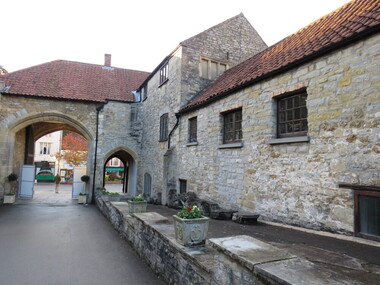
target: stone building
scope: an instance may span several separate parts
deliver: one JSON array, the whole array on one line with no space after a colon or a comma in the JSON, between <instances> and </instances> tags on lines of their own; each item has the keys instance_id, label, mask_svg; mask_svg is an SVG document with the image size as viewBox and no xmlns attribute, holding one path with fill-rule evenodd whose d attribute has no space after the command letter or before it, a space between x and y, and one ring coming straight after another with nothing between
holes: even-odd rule
<instances>
[{"instance_id":1,"label":"stone building","mask_svg":"<svg viewBox=\"0 0 380 285\"><path fill-rule=\"evenodd\" d=\"M268 48L242 14L236 16L180 43L150 74L113 68L110 64L99 66L59 61L11 73L2 78L6 85L1 93L0 140L1 163L0 168L0 179L21 163L28 163L31 156L30 147L39 136L56 129L71 129L80 133L89 140L89 156L88 173L96 178L93 188L103 183L102 176L106 162L113 157L120 158L129 169L125 185L131 195L137 192L144 193L166 205L170 192L195 192L199 198L216 203L226 208L260 213L263 219L311 228L378 238L380 234L379 202L380 198L379 156L380 69L379 64L380 42L379 31L380 25L379 0L351 2ZM67 81L57 76L46 81L36 69L43 68L66 76L75 70L76 74ZM101 72L96 78L108 78L106 83L89 80L87 69L91 66ZM125 75L119 77L114 74L118 70ZM68 70L63 65L77 66Z\"/></svg>"}]
</instances>

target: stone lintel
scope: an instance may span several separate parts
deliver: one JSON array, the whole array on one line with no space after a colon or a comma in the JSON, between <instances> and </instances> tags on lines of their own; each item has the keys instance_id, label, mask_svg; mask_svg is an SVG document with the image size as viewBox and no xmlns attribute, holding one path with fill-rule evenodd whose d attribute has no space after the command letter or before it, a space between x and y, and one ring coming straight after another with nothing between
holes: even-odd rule
<instances>
[{"instance_id":1,"label":"stone lintel","mask_svg":"<svg viewBox=\"0 0 380 285\"><path fill-rule=\"evenodd\" d=\"M295 256L288 253L288 252L279 249L269 244L256 239L249 236L242 235L230 237L209 239L209 244L216 249L221 252L229 256L237 261L244 266L251 270L253 270L255 266L259 264L295 258Z\"/></svg>"}]
</instances>

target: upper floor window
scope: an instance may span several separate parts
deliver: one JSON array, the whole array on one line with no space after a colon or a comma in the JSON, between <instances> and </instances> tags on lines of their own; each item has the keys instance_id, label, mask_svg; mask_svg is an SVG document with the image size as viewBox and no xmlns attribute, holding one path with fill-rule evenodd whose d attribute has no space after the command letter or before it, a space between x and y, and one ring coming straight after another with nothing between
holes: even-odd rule
<instances>
[{"instance_id":1,"label":"upper floor window","mask_svg":"<svg viewBox=\"0 0 380 285\"><path fill-rule=\"evenodd\" d=\"M40 154L50 154L51 147L51 143L40 143Z\"/></svg>"},{"instance_id":2,"label":"upper floor window","mask_svg":"<svg viewBox=\"0 0 380 285\"><path fill-rule=\"evenodd\" d=\"M194 117L189 119L189 126L188 124L189 129L188 142L197 142L197 117Z\"/></svg>"},{"instance_id":3,"label":"upper floor window","mask_svg":"<svg viewBox=\"0 0 380 285\"><path fill-rule=\"evenodd\" d=\"M160 72L160 82L159 84L161 85L167 81L168 79L168 71L169 63L167 62L161 67Z\"/></svg>"},{"instance_id":4,"label":"upper floor window","mask_svg":"<svg viewBox=\"0 0 380 285\"><path fill-rule=\"evenodd\" d=\"M232 143L241 142L242 138L242 109L238 109L236 110L230 111L223 114L223 143Z\"/></svg>"},{"instance_id":5,"label":"upper floor window","mask_svg":"<svg viewBox=\"0 0 380 285\"><path fill-rule=\"evenodd\" d=\"M218 61L205 58L201 58L201 67L200 69L201 77L208 79L213 79L226 70L227 70L228 67L226 63L220 62Z\"/></svg>"},{"instance_id":6,"label":"upper floor window","mask_svg":"<svg viewBox=\"0 0 380 285\"><path fill-rule=\"evenodd\" d=\"M164 113L160 118L160 136L159 140L162 141L166 141L168 138L168 113Z\"/></svg>"},{"instance_id":7,"label":"upper floor window","mask_svg":"<svg viewBox=\"0 0 380 285\"><path fill-rule=\"evenodd\" d=\"M148 93L147 95L148 91L147 93L147 85L144 85L142 89L141 90L141 94L143 102L147 97Z\"/></svg>"},{"instance_id":8,"label":"upper floor window","mask_svg":"<svg viewBox=\"0 0 380 285\"><path fill-rule=\"evenodd\" d=\"M286 137L303 136L307 135L308 128L307 113L307 109L306 104L307 94L305 90L304 92L280 98L277 101L277 137L281 138Z\"/></svg>"}]
</instances>

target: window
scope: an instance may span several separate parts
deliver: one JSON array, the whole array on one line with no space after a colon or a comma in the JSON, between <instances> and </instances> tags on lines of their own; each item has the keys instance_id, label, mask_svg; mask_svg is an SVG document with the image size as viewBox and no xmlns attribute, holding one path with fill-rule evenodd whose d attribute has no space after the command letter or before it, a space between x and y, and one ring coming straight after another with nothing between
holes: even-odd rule
<instances>
[{"instance_id":1,"label":"window","mask_svg":"<svg viewBox=\"0 0 380 285\"><path fill-rule=\"evenodd\" d=\"M201 58L201 65L200 69L201 77L212 80L213 79L226 70L227 70L227 64L218 61L205 58Z\"/></svg>"},{"instance_id":2,"label":"window","mask_svg":"<svg viewBox=\"0 0 380 285\"><path fill-rule=\"evenodd\" d=\"M149 173L145 173L144 178L144 194L148 196L151 196L151 191L152 181L151 177Z\"/></svg>"},{"instance_id":3,"label":"window","mask_svg":"<svg viewBox=\"0 0 380 285\"><path fill-rule=\"evenodd\" d=\"M51 143L40 143L40 154L50 154Z\"/></svg>"},{"instance_id":4,"label":"window","mask_svg":"<svg viewBox=\"0 0 380 285\"><path fill-rule=\"evenodd\" d=\"M355 233L356 235L380 241L380 192L376 191L354 191L355 203Z\"/></svg>"},{"instance_id":5,"label":"window","mask_svg":"<svg viewBox=\"0 0 380 285\"><path fill-rule=\"evenodd\" d=\"M145 99L146 99L148 94L147 93L147 85L145 84L142 88L140 92L141 92L143 102Z\"/></svg>"},{"instance_id":6,"label":"window","mask_svg":"<svg viewBox=\"0 0 380 285\"><path fill-rule=\"evenodd\" d=\"M242 109L238 109L233 111L227 112L223 114L223 142L224 144L231 143L241 142L242 136Z\"/></svg>"},{"instance_id":7,"label":"window","mask_svg":"<svg viewBox=\"0 0 380 285\"><path fill-rule=\"evenodd\" d=\"M167 81L168 79L168 62L167 62L161 67L160 72L160 85L161 85Z\"/></svg>"},{"instance_id":8,"label":"window","mask_svg":"<svg viewBox=\"0 0 380 285\"><path fill-rule=\"evenodd\" d=\"M180 187L180 193L186 193L187 191L187 180L181 179L179 179Z\"/></svg>"},{"instance_id":9,"label":"window","mask_svg":"<svg viewBox=\"0 0 380 285\"><path fill-rule=\"evenodd\" d=\"M137 121L138 115L137 109L136 105L131 105L131 109L130 118L131 122L133 122Z\"/></svg>"},{"instance_id":10,"label":"window","mask_svg":"<svg viewBox=\"0 0 380 285\"><path fill-rule=\"evenodd\" d=\"M194 118L189 119L189 123L188 127L189 129L189 133L188 142L197 142L197 117L192 117Z\"/></svg>"},{"instance_id":11,"label":"window","mask_svg":"<svg viewBox=\"0 0 380 285\"><path fill-rule=\"evenodd\" d=\"M303 136L307 135L308 126L307 117L307 110L306 103L307 95L305 91L301 93L281 98L277 100L277 137L281 138L286 137Z\"/></svg>"},{"instance_id":12,"label":"window","mask_svg":"<svg viewBox=\"0 0 380 285\"><path fill-rule=\"evenodd\" d=\"M159 140L162 141L166 141L168 138L168 113L164 113L160 118L160 135Z\"/></svg>"}]
</instances>

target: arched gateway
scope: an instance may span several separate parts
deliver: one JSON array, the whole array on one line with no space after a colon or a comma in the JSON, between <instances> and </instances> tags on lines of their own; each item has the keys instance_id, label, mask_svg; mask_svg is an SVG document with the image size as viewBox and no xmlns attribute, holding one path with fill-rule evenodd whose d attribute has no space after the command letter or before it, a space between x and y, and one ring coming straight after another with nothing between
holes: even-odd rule
<instances>
[{"instance_id":1,"label":"arched gateway","mask_svg":"<svg viewBox=\"0 0 380 285\"><path fill-rule=\"evenodd\" d=\"M20 164L34 164L34 144L37 139L49 133L60 130L66 130L78 133L88 141L87 175L91 176L86 191L92 200L93 191L103 183L104 158L117 154L129 164L131 174L125 186L129 193L136 193L136 163L139 138L135 134L132 138L128 130L133 126L130 121L131 115L131 105L135 101L132 93L143 81L149 73L119 69L115 69L109 66L104 66L64 61L54 61L8 74L0 78L2 88L0 94L0 180L4 181L5 177L12 172L18 173ZM0 188L0 199L4 194L5 188L2 182ZM133 81L128 81L128 77L134 77ZM132 112L136 113L135 105Z\"/></svg>"}]
</instances>

